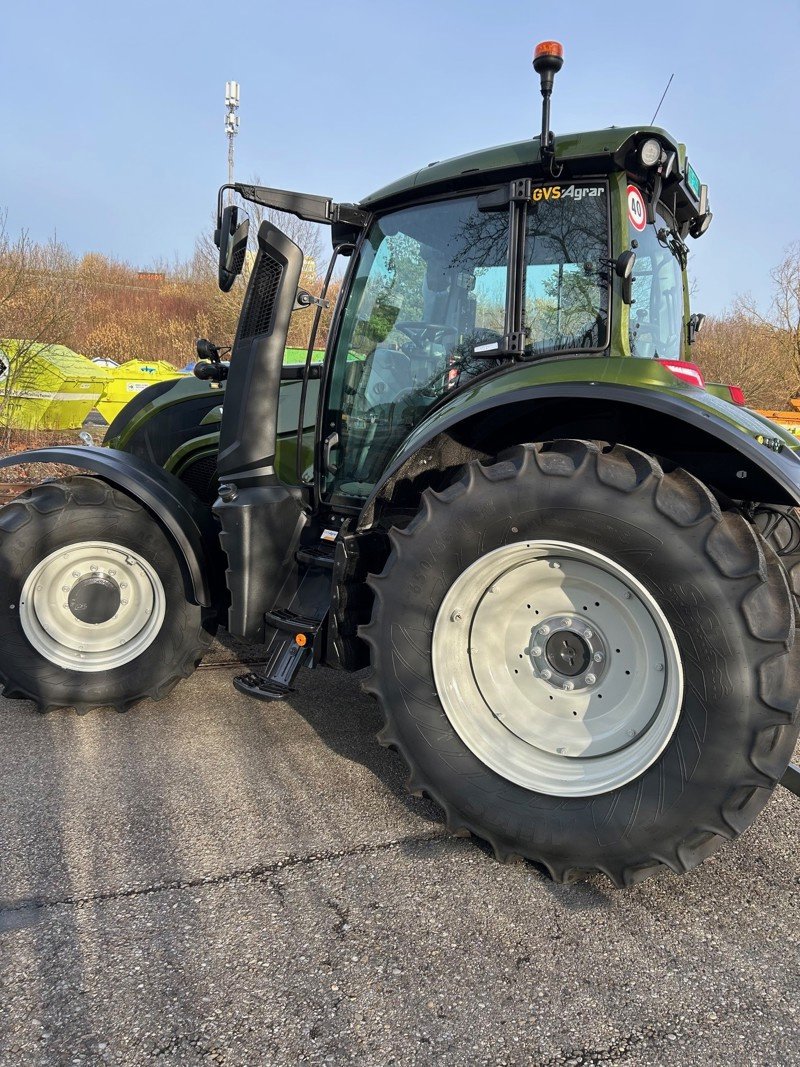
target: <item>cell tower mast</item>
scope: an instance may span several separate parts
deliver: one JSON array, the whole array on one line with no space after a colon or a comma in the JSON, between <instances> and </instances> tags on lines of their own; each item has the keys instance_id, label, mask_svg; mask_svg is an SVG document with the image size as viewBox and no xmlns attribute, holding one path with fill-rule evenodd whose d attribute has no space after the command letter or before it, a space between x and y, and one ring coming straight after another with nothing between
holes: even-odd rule
<instances>
[{"instance_id":1,"label":"cell tower mast","mask_svg":"<svg viewBox=\"0 0 800 1067\"><path fill-rule=\"evenodd\" d=\"M239 83L235 81L227 81L225 89L225 102L226 108L225 129L228 140L228 184L234 184L234 140L239 130L239 117L238 113L240 101L240 90ZM229 200L232 194L229 190Z\"/></svg>"}]
</instances>

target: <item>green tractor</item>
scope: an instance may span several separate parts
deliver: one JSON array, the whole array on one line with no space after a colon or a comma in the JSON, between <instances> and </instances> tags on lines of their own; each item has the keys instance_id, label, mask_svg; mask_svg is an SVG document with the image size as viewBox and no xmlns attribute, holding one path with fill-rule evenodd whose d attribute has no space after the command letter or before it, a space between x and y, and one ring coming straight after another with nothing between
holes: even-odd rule
<instances>
[{"instance_id":1,"label":"green tractor","mask_svg":"<svg viewBox=\"0 0 800 1067\"><path fill-rule=\"evenodd\" d=\"M485 838L499 858L525 856L564 882L598 871L626 886L665 868L685 873L750 825L780 781L796 791L799 774L789 763L800 729L800 644L795 639L795 594L800 588L800 460L797 440L781 428L703 389L688 356L700 319L690 314L686 278L687 239L702 236L711 220L707 194L680 143L656 126L616 128L553 138L549 103L562 48L547 41L534 52L543 100L541 136L427 166L355 204L251 185L222 186L218 201L219 284L227 291L243 268L248 222L225 194L329 225L334 249L328 276L347 263L324 357L285 367L286 333L294 310L327 304L299 288L302 252L276 225L263 221L230 360L203 341L195 380L164 383L139 395L110 429L113 448L47 448L1 461L69 464L86 472L45 482L0 510L0 672L6 696L29 699L42 708L130 705L163 695L197 666L218 623L238 637L264 642L264 667L235 679L238 690L262 701L286 698L304 665L362 671L386 718L379 741L398 750L409 766L409 788L438 802L452 831Z\"/></svg>"}]
</instances>

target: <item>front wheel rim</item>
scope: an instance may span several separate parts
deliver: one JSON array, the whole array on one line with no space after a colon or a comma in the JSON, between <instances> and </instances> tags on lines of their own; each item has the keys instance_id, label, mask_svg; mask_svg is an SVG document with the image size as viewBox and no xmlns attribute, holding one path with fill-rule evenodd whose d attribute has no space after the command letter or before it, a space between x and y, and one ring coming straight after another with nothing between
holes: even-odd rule
<instances>
[{"instance_id":1,"label":"front wheel rim","mask_svg":"<svg viewBox=\"0 0 800 1067\"><path fill-rule=\"evenodd\" d=\"M50 662L65 669L86 673L112 670L135 660L153 643L162 626L166 611L166 597L161 580L151 564L137 552L118 544L104 541L87 541L64 546L40 561L27 577L20 596L19 611L22 628L32 647Z\"/></svg>"},{"instance_id":2,"label":"front wheel rim","mask_svg":"<svg viewBox=\"0 0 800 1067\"><path fill-rule=\"evenodd\" d=\"M580 797L610 792L636 779L658 759L675 731L683 700L683 671L677 642L669 622L650 592L627 570L599 552L568 542L535 540L506 545L475 560L453 583L441 604L433 630L432 665L438 695L452 726L475 756L503 777L532 791L560 797Z\"/></svg>"}]
</instances>

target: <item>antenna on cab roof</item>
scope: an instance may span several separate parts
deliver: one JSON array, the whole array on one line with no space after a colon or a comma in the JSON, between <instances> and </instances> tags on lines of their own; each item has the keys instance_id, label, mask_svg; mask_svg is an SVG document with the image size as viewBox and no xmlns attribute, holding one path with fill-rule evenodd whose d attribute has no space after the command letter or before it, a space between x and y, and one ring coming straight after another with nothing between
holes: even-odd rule
<instances>
[{"instance_id":1,"label":"antenna on cab roof","mask_svg":"<svg viewBox=\"0 0 800 1067\"><path fill-rule=\"evenodd\" d=\"M658 104L650 123L651 127L653 125L669 89L674 77L674 71L670 76L665 89Z\"/></svg>"}]
</instances>

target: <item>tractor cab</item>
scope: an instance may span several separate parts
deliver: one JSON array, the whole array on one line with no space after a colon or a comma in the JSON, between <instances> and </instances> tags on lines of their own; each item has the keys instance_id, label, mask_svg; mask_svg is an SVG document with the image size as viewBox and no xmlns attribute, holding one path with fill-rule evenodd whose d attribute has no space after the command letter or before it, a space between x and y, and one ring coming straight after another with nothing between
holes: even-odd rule
<instances>
[{"instance_id":1,"label":"tractor cab","mask_svg":"<svg viewBox=\"0 0 800 1067\"><path fill-rule=\"evenodd\" d=\"M221 207L226 188L248 200L330 225L335 255L350 257L324 359L322 389L308 389L308 380L320 370L308 359L295 439L284 434L276 444L279 454L296 453L294 480L312 507L362 507L402 444L423 423L478 383L499 382L522 365L587 367L587 360L641 358L681 373L700 318L690 316L686 278L687 238L702 235L711 221L707 192L686 157L686 148L657 126L618 128L554 137L549 128L549 101L561 46L546 41L534 56L544 103L540 136L430 165L351 205L334 203L329 198L240 184L220 189L216 238L220 248L220 285L228 289L243 263L247 232L236 207ZM272 224L266 223L259 235L259 252L250 277L233 355L243 375L253 376L253 339L265 335L280 287L289 312L328 302L284 284L285 253L271 251ZM278 396L264 365L261 387L248 384L236 405L238 424L251 427L261 408L257 395ZM313 466L304 462L309 413L308 395L321 396L316 413L317 440ZM237 451L262 450L253 462L262 463L268 451L247 431L251 444L230 444ZM234 484L244 474L235 464L229 473ZM223 425L223 459L230 423ZM219 472L227 484L228 470L223 460Z\"/></svg>"}]
</instances>

